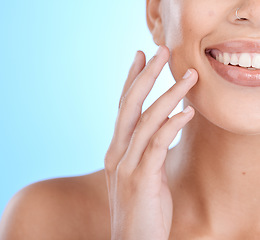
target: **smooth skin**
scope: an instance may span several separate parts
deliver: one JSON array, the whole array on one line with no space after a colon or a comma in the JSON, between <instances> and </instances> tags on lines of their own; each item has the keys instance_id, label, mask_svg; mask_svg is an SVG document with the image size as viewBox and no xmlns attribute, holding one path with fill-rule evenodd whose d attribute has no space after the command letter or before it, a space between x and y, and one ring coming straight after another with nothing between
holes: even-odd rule
<instances>
[{"instance_id":1,"label":"smooth skin","mask_svg":"<svg viewBox=\"0 0 260 240\"><path fill-rule=\"evenodd\" d=\"M258 240L260 236L260 121L260 88L241 87L230 83L220 77L211 67L204 53L206 47L225 41L238 39L253 40L260 40L260 0L147 0L147 24L156 44L164 49L147 63L143 52L139 51L135 60L130 69L122 94L114 135L105 159L105 169L92 174L72 178L54 179L33 184L19 191L9 203L0 224L0 239L6 240L55 239L112 239L118 239L221 240ZM167 61L176 83L149 108L141 115L141 106L161 70ZM190 105L193 109L189 114L181 113L167 119L168 114L183 97L185 107ZM169 144L182 127L182 136L178 145L167 151ZM194 73L188 80L181 79L188 68ZM247 20L237 20L235 13L240 6L239 16Z\"/></svg>"},{"instance_id":2,"label":"smooth skin","mask_svg":"<svg viewBox=\"0 0 260 240\"><path fill-rule=\"evenodd\" d=\"M172 221L172 200L170 190L168 186L165 168L165 160L168 148L180 129L194 116L194 109L188 108L190 111L186 113L182 112L169 119L168 116L196 82L198 77L195 70L189 71L191 76L178 82L158 99L142 114L142 106L155 81L163 67L167 63L169 56L169 50L164 46L159 48L158 52L137 77L135 77L138 73L136 65L139 61L139 53L132 69L126 82L126 86L130 86L129 89L125 87L123 92L114 134L112 141L105 158L105 166L109 195L111 214L111 222L112 240L145 239L155 240L159 239L163 240L167 240L170 233Z\"/></svg>"}]
</instances>

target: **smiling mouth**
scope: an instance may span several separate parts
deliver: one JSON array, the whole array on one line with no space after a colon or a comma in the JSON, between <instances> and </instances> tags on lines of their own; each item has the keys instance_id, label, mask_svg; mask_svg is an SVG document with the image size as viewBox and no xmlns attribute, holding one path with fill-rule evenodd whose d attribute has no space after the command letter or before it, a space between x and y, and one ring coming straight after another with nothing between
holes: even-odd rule
<instances>
[{"instance_id":1,"label":"smiling mouth","mask_svg":"<svg viewBox=\"0 0 260 240\"><path fill-rule=\"evenodd\" d=\"M209 49L205 50L205 55L209 55L217 61L225 65L236 66L248 69L249 70L259 70L260 68L260 54L258 53L235 53L221 52L220 50L216 49Z\"/></svg>"},{"instance_id":2,"label":"smiling mouth","mask_svg":"<svg viewBox=\"0 0 260 240\"><path fill-rule=\"evenodd\" d=\"M260 87L260 54L255 52L248 53L244 52L244 53L240 52L236 53L228 52L223 52L216 48L206 49L205 52L206 56L209 61L211 66L219 76L220 76L225 80L234 84L242 86L253 87Z\"/></svg>"}]
</instances>

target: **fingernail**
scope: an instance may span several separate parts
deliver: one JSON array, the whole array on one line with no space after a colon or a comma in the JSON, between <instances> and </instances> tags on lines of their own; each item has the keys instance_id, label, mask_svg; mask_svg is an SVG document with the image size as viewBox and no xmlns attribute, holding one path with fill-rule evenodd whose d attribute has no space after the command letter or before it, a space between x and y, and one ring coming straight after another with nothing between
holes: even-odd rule
<instances>
[{"instance_id":1,"label":"fingernail","mask_svg":"<svg viewBox=\"0 0 260 240\"><path fill-rule=\"evenodd\" d=\"M189 68L185 74L184 73L183 79L187 79L188 78L192 75L192 71L190 71Z\"/></svg>"},{"instance_id":2,"label":"fingernail","mask_svg":"<svg viewBox=\"0 0 260 240\"><path fill-rule=\"evenodd\" d=\"M188 113L192 111L192 108L189 106L188 106L181 112L186 113Z\"/></svg>"},{"instance_id":3,"label":"fingernail","mask_svg":"<svg viewBox=\"0 0 260 240\"><path fill-rule=\"evenodd\" d=\"M160 53L161 53L163 49L161 45L160 45L156 53L156 55L160 55Z\"/></svg>"}]
</instances>

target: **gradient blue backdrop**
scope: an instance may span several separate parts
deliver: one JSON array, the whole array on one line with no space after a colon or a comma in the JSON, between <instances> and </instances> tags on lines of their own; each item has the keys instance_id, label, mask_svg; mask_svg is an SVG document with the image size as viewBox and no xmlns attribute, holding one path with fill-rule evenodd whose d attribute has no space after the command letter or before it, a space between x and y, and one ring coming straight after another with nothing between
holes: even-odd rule
<instances>
[{"instance_id":1,"label":"gradient blue backdrop","mask_svg":"<svg viewBox=\"0 0 260 240\"><path fill-rule=\"evenodd\" d=\"M1 111L0 130L0 216L11 197L22 188L31 183L52 178L87 174L104 168L103 159L113 133L119 99L124 82L136 51L141 50L145 52L148 61L157 49L146 24L146 1L137 0L125 1L119 0L101 1L75 0L5 0L0 2L0 26L1 30L0 47L0 107ZM144 104L144 110L175 82L166 64L154 87ZM181 102L173 113L180 111L182 107ZM180 137L180 131L172 146L178 142Z\"/></svg>"}]
</instances>

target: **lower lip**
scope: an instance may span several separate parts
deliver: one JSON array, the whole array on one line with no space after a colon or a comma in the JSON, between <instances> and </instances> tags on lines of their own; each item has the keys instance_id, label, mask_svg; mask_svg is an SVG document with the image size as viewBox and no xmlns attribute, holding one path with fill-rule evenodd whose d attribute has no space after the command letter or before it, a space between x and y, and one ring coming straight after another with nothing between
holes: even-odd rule
<instances>
[{"instance_id":1,"label":"lower lip","mask_svg":"<svg viewBox=\"0 0 260 240\"><path fill-rule=\"evenodd\" d=\"M225 65L216 60L208 53L206 53L206 55L212 67L221 77L230 82L238 85L252 87L259 87L260 85L260 70L249 70L241 67L228 65Z\"/></svg>"}]
</instances>

